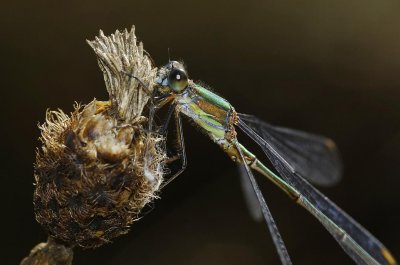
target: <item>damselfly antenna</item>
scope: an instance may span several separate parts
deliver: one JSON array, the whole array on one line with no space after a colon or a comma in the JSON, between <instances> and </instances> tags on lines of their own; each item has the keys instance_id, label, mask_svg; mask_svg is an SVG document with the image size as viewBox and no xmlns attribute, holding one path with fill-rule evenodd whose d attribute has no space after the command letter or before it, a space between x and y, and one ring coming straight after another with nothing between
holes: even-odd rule
<instances>
[{"instance_id":1,"label":"damselfly antenna","mask_svg":"<svg viewBox=\"0 0 400 265\"><path fill-rule=\"evenodd\" d=\"M149 87L138 77L134 75L131 73L129 73L125 71L121 71L121 72L134 79L138 81L142 87L151 98L152 98L151 96L153 95L154 91L152 93Z\"/></svg>"}]
</instances>

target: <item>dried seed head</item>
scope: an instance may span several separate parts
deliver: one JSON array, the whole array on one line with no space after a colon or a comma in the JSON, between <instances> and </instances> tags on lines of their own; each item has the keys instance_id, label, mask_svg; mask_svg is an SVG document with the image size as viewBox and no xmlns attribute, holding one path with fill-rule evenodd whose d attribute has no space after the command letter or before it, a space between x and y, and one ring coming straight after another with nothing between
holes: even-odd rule
<instances>
[{"instance_id":1,"label":"dried seed head","mask_svg":"<svg viewBox=\"0 0 400 265\"><path fill-rule=\"evenodd\" d=\"M128 80L120 72L127 69L139 75L152 90L153 70L149 65L140 44L137 48L133 30L130 32L116 33L110 37L101 36L91 43L98 56L99 63L102 68L110 95L110 101L99 101L95 100L84 106L75 105L75 111L69 116L60 110L47 112L45 124L40 125L42 148L37 151L35 167L35 182L34 203L36 219L49 233L54 238L72 246L78 245L84 248L91 248L99 246L115 237L128 231L129 227L137 217L142 208L155 197L163 179L163 163L166 157L163 138L155 134L147 132L147 118L142 115L142 111L149 98L142 88L141 83Z\"/></svg>"}]
</instances>

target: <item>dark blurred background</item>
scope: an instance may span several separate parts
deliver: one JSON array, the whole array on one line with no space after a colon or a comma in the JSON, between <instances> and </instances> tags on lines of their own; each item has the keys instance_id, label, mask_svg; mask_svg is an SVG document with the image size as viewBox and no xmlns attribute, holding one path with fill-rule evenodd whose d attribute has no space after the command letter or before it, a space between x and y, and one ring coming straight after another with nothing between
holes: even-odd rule
<instances>
[{"instance_id":1,"label":"dark blurred background","mask_svg":"<svg viewBox=\"0 0 400 265\"><path fill-rule=\"evenodd\" d=\"M1 3L1 83L2 87L0 172L1 186L1 264L18 264L34 245L45 240L46 236L34 219L32 203L34 151L39 146L37 122L43 122L47 108L71 111L74 101L87 103L94 98L107 100L104 82L93 52L84 39L93 39L101 28L106 34L135 25L137 35L158 65L168 62L168 47L172 59L183 59L193 79L203 81L230 101L239 112L252 113L272 123L327 135L336 140L342 153L345 166L343 181L337 187L320 189L388 246L395 256L400 257L400 160L400 2L391 0L337 1L218 1L92 1L36 1L18 0ZM74 264L280 264L265 225L253 222L247 212L234 164L210 141L186 122L185 130L189 167L183 175L167 187L151 212L133 226L130 233L99 249L75 252ZM304 210L297 206L273 185L259 176L259 182L279 226L295 264L352 264L352 262L319 223Z\"/></svg>"}]
</instances>

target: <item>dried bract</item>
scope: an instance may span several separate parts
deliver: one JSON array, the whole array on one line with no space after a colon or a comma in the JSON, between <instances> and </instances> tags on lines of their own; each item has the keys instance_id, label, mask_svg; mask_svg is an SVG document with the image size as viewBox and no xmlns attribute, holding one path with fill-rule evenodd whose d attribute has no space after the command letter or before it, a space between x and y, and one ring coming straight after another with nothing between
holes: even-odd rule
<instances>
[{"instance_id":1,"label":"dried bract","mask_svg":"<svg viewBox=\"0 0 400 265\"><path fill-rule=\"evenodd\" d=\"M151 60L144 50L141 42L138 43L134 32L134 26L129 33L126 29L122 33L117 31L109 36L105 36L102 31L94 41L87 41L97 55L99 65L103 72L107 90L110 96L111 103L113 108L117 109L119 117L127 122L133 122L140 117L144 107L149 99L154 86L157 68L153 67Z\"/></svg>"}]
</instances>

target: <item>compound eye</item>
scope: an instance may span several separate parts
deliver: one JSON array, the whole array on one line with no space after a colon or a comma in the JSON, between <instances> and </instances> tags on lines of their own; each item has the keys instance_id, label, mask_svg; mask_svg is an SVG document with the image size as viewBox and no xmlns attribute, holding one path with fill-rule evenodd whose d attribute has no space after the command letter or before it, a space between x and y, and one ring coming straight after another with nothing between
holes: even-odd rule
<instances>
[{"instance_id":1,"label":"compound eye","mask_svg":"<svg viewBox=\"0 0 400 265\"><path fill-rule=\"evenodd\" d=\"M168 77L168 82L169 86L173 91L177 93L181 93L188 85L188 77L184 69L175 68L171 70Z\"/></svg>"}]
</instances>

